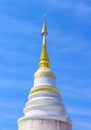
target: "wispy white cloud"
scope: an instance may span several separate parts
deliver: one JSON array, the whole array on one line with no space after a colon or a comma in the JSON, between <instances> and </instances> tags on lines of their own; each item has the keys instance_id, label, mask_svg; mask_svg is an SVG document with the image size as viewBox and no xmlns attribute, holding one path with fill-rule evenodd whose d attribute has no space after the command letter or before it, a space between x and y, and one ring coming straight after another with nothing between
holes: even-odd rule
<instances>
[{"instance_id":1,"label":"wispy white cloud","mask_svg":"<svg viewBox=\"0 0 91 130\"><path fill-rule=\"evenodd\" d=\"M90 95L91 89L90 85L87 84L91 84L91 79L78 79L73 77L67 76L69 77L65 76L67 77L63 76L65 77L61 77L61 84L59 81L58 85L57 85L60 90L60 92L61 90L64 98L65 98L77 100L81 101L82 100L86 102L86 101L90 102L91 94Z\"/></svg>"},{"instance_id":2,"label":"wispy white cloud","mask_svg":"<svg viewBox=\"0 0 91 130\"><path fill-rule=\"evenodd\" d=\"M13 115L8 114L3 116L4 120L17 120L17 117L20 115L12 114ZM18 108L19 110L19 107Z\"/></svg>"},{"instance_id":3,"label":"wispy white cloud","mask_svg":"<svg viewBox=\"0 0 91 130\"><path fill-rule=\"evenodd\" d=\"M0 73L1 73L5 74L6 73L10 74L10 75L14 74L14 75L18 73L19 76L20 74L21 73L26 75L26 73L30 70L32 70L28 65L27 68L24 66L21 67L21 66L16 67L18 66L14 67L16 66L6 66L8 65L4 66L3 64L0 64ZM1 81L2 79L2 78L1 74L0 75L1 80L0 78ZM27 73L27 75L28 75L28 74ZM5 76L6 75L4 75L4 76ZM8 77L7 76L7 78L8 78Z\"/></svg>"},{"instance_id":4,"label":"wispy white cloud","mask_svg":"<svg viewBox=\"0 0 91 130\"><path fill-rule=\"evenodd\" d=\"M78 2L75 7L76 14L85 16L88 15L90 16L91 14L91 6L88 6L90 5L85 3L87 2Z\"/></svg>"},{"instance_id":5,"label":"wispy white cloud","mask_svg":"<svg viewBox=\"0 0 91 130\"><path fill-rule=\"evenodd\" d=\"M58 8L66 8L66 9L71 7L73 3L72 1L68 1L64 0L65 1L61 0L52 0L54 1L50 0L50 1L47 0L42 1L46 4L47 4L57 9Z\"/></svg>"},{"instance_id":6,"label":"wispy white cloud","mask_svg":"<svg viewBox=\"0 0 91 130\"><path fill-rule=\"evenodd\" d=\"M89 3L90 2L84 1L80 1L76 0L72 1L73 0L67 0L69 1L65 0L64 1L62 0L49 0L51 1L46 0L45 2L45 0L42 2L52 7L57 10L60 9L72 11L70 12L77 16L87 17L88 15L90 18L91 11L91 7Z\"/></svg>"},{"instance_id":7,"label":"wispy white cloud","mask_svg":"<svg viewBox=\"0 0 91 130\"><path fill-rule=\"evenodd\" d=\"M5 32L11 33L9 32L14 33L15 32L16 33L20 33L18 34L23 33L29 35L32 33L33 34L38 31L38 29L39 27L33 24L31 20L31 23L30 23L27 21L25 22L22 20L12 18L7 15L3 14L4 15L0 14L0 18L2 19L0 22L1 25L2 23L2 26L0 26L0 30L7 31Z\"/></svg>"},{"instance_id":8,"label":"wispy white cloud","mask_svg":"<svg viewBox=\"0 0 91 130\"><path fill-rule=\"evenodd\" d=\"M84 129L86 129L90 128L91 130L91 123L87 122L83 122L79 121L80 122L74 122L75 126L78 126L76 127L80 126L81 128L84 127L86 128Z\"/></svg>"},{"instance_id":9,"label":"wispy white cloud","mask_svg":"<svg viewBox=\"0 0 91 130\"><path fill-rule=\"evenodd\" d=\"M61 30L51 30L50 34L52 34L48 37L50 38L48 39L52 39L52 41L50 40L49 43L53 45L50 45L51 50L54 50L53 52L58 54L59 53L64 53L62 52L69 53L82 53L80 52L85 53L86 49L86 45L87 43L86 39L85 39L74 34L69 33L62 31L64 30L59 31ZM53 37L55 37L56 35L56 38L53 42ZM59 49L56 50L54 49L56 48L55 47Z\"/></svg>"},{"instance_id":10,"label":"wispy white cloud","mask_svg":"<svg viewBox=\"0 0 91 130\"><path fill-rule=\"evenodd\" d=\"M27 62L31 61L32 62L38 59L33 55L31 59L29 53L26 52L25 54L22 50L22 52L20 51L21 52L17 51L18 47L17 46L14 52L13 48L12 50L6 49L1 48L0 51L1 49L0 54L0 55L3 59L7 60L5 59L10 60L11 60L11 62L15 61L16 62ZM28 48L27 51L29 51ZM12 48L12 46L10 47ZM21 48L22 48L22 47L21 46ZM30 50L31 52L31 49Z\"/></svg>"},{"instance_id":11,"label":"wispy white cloud","mask_svg":"<svg viewBox=\"0 0 91 130\"><path fill-rule=\"evenodd\" d=\"M10 99L8 102L6 99L7 103L5 102L0 103L0 107L3 109L7 108L8 109L15 109L13 108L17 109L15 108L20 109L22 108L20 107L22 107L24 103L22 101L18 100L17 101L17 102L12 101L14 102L10 102ZM11 116L13 116L12 114ZM7 115L6 114L6 116L7 116Z\"/></svg>"},{"instance_id":12,"label":"wispy white cloud","mask_svg":"<svg viewBox=\"0 0 91 130\"><path fill-rule=\"evenodd\" d=\"M33 83L32 82L28 80L24 79L26 80L21 80L9 78L3 78L1 79L0 77L0 83L1 81L0 88L5 88L3 87L7 88L5 87L10 88L15 88L19 87L21 89L22 87L23 90L27 88L24 86L31 86L29 85Z\"/></svg>"},{"instance_id":13,"label":"wispy white cloud","mask_svg":"<svg viewBox=\"0 0 91 130\"><path fill-rule=\"evenodd\" d=\"M38 4L42 4L41 3L45 5L50 6L57 10L61 9L68 10L68 8L70 12L70 9L72 13L76 13L77 15L81 15L86 16L88 13L88 15L91 14L91 10L90 1L82 0L84 1L80 0L73 0L75 1L71 0L45 0L43 1L39 0L38 3ZM34 2L33 0L32 2Z\"/></svg>"},{"instance_id":14,"label":"wispy white cloud","mask_svg":"<svg viewBox=\"0 0 91 130\"><path fill-rule=\"evenodd\" d=\"M90 58L91 56L91 51L89 47L89 51L88 49L85 53L86 56Z\"/></svg>"},{"instance_id":15,"label":"wispy white cloud","mask_svg":"<svg viewBox=\"0 0 91 130\"><path fill-rule=\"evenodd\" d=\"M82 108L77 107L79 108L75 107L75 108L68 107L68 112L71 114L79 116L91 116L91 109L87 109L86 107L86 109Z\"/></svg>"}]
</instances>

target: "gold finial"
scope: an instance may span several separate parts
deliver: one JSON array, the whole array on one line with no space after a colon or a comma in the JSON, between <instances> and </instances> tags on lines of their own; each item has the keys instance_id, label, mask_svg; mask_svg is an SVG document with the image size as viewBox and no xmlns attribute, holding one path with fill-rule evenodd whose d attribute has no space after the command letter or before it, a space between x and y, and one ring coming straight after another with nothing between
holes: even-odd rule
<instances>
[{"instance_id":1,"label":"gold finial","mask_svg":"<svg viewBox=\"0 0 91 130\"><path fill-rule=\"evenodd\" d=\"M46 23L46 15L44 15L44 20L42 29L41 34L42 35L46 34L47 36L47 32Z\"/></svg>"},{"instance_id":2,"label":"gold finial","mask_svg":"<svg viewBox=\"0 0 91 130\"><path fill-rule=\"evenodd\" d=\"M43 41L42 50L39 63L39 69L50 69L50 62L48 56L46 44L46 38L47 32L46 23L46 19L44 17L44 20L41 34L43 37Z\"/></svg>"}]
</instances>

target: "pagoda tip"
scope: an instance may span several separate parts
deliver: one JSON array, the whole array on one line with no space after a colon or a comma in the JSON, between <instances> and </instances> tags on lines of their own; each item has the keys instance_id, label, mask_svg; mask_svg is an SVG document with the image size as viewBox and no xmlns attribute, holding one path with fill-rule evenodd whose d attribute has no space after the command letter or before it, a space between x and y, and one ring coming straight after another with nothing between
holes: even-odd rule
<instances>
[{"instance_id":1,"label":"pagoda tip","mask_svg":"<svg viewBox=\"0 0 91 130\"><path fill-rule=\"evenodd\" d=\"M44 20L42 29L41 34L42 35L47 35L47 31L46 24L46 14L44 14Z\"/></svg>"}]
</instances>

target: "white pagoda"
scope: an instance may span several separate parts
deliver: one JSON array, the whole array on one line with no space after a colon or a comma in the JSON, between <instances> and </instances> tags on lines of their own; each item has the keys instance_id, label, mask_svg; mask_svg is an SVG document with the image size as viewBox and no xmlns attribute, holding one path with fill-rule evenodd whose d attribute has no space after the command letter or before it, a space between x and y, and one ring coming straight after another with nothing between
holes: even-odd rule
<instances>
[{"instance_id":1,"label":"white pagoda","mask_svg":"<svg viewBox=\"0 0 91 130\"><path fill-rule=\"evenodd\" d=\"M47 31L46 24L46 20L44 20L41 34L43 37L43 41L42 50L40 58L38 70L35 72L34 77L34 84L32 88L28 97L28 101L25 106L24 111L24 117L18 119L18 130L72 130L72 122L70 118L68 118L66 110L59 91L57 87L56 86L56 81L55 83L56 78L54 74L54 73L51 72L50 67L50 60L49 60L47 51L46 42Z\"/></svg>"}]
</instances>

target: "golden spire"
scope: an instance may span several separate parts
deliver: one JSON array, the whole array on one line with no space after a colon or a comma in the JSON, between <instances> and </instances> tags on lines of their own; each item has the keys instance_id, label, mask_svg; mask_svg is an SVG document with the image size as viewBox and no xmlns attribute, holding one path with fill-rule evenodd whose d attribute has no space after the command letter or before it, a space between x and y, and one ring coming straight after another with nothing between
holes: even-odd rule
<instances>
[{"instance_id":1,"label":"golden spire","mask_svg":"<svg viewBox=\"0 0 91 130\"><path fill-rule=\"evenodd\" d=\"M42 30L41 34L43 37L42 51L41 54L39 64L39 69L50 69L50 62L48 56L46 44L46 38L47 32L46 23L46 19L44 19Z\"/></svg>"}]
</instances>

